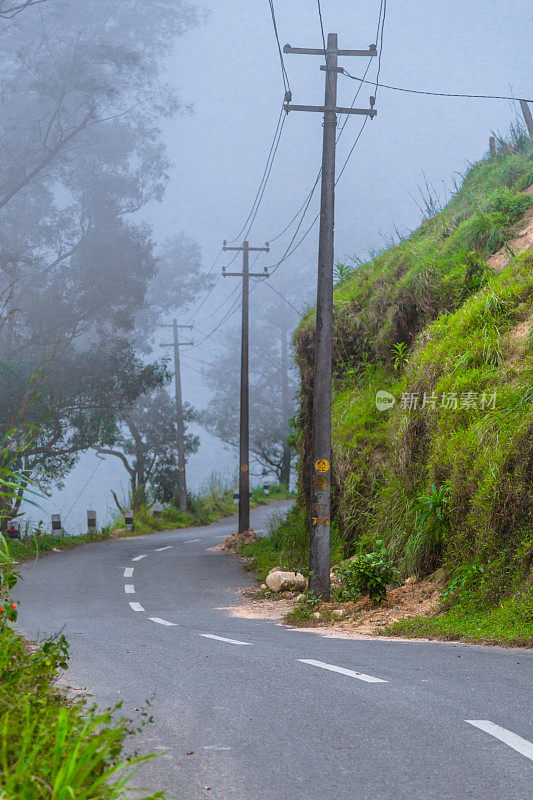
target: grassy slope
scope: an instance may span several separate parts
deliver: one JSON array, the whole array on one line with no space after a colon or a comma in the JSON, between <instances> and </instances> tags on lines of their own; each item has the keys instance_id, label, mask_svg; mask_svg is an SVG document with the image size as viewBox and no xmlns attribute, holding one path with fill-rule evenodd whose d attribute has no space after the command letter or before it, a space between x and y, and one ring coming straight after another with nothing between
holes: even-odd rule
<instances>
[{"instance_id":1,"label":"grassy slope","mask_svg":"<svg viewBox=\"0 0 533 800\"><path fill-rule=\"evenodd\" d=\"M449 637L533 643L533 591L530 580L533 555L533 254L518 254L499 274L488 268L485 260L511 237L510 230L533 204L533 198L521 192L533 183L533 145L522 139L511 153L503 147L497 157L484 160L470 170L461 189L445 209L428 219L409 237L360 267L335 290L333 439L334 443L335 514L345 555L371 548L377 539L384 539L402 574L427 574L442 562L451 582L448 613L439 619L396 625L395 632L428 634L432 630ZM302 454L307 449L314 313L309 314L295 335L303 387L300 417ZM403 410L398 402L391 411L377 411L374 398L378 389L390 391L398 401L404 392L438 396L437 409ZM461 408L462 396L469 392L497 394L496 409ZM458 410L439 408L441 394L457 393ZM303 485L310 470L302 455ZM398 359L395 345L406 351Z\"/></svg>"}]
</instances>

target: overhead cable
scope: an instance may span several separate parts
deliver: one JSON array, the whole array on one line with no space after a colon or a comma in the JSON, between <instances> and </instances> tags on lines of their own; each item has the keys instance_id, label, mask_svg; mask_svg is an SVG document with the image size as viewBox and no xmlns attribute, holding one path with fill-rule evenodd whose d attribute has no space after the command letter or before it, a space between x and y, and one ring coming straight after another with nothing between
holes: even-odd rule
<instances>
[{"instance_id":1,"label":"overhead cable","mask_svg":"<svg viewBox=\"0 0 533 800\"><path fill-rule=\"evenodd\" d=\"M511 96L459 93L430 91L414 89L390 85L378 82L377 86L384 89L408 93L433 96L463 98L472 99L509 100L514 101L518 99L523 99L528 103L533 103L533 99L519 98ZM376 85L375 81L366 80L351 74L344 68L341 73L353 80L372 85Z\"/></svg>"}]
</instances>

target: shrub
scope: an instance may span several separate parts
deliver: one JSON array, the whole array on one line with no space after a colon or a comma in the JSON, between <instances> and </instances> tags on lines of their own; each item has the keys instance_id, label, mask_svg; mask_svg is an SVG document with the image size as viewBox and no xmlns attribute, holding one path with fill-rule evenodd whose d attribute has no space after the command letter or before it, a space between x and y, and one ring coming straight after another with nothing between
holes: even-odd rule
<instances>
[{"instance_id":1,"label":"shrub","mask_svg":"<svg viewBox=\"0 0 533 800\"><path fill-rule=\"evenodd\" d=\"M385 598L387 585L391 583L394 576L395 570L389 558L387 550L382 546L382 542L378 540L375 545L380 549L374 552L358 554L353 560L342 563L335 568L336 574L342 584L339 596L341 600L354 600L363 595L367 595L375 602L379 603Z\"/></svg>"}]
</instances>

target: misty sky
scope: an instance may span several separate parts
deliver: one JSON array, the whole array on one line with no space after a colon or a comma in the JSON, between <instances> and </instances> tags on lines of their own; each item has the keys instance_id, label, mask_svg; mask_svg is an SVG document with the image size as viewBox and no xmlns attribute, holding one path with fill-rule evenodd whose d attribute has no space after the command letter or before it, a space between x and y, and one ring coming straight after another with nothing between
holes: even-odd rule
<instances>
[{"instance_id":1,"label":"misty sky","mask_svg":"<svg viewBox=\"0 0 533 800\"><path fill-rule=\"evenodd\" d=\"M245 221L262 174L283 98L281 72L267 0L203 0L208 14L205 23L176 42L175 55L167 62L167 80L191 110L163 123L164 137L174 167L164 201L142 212L160 240L181 230L201 244L205 269L211 267L224 238L233 239ZM509 102L417 96L381 89L377 95L378 118L368 123L338 186L336 198L336 260L343 261L382 248L395 227L404 233L414 228L422 217L415 201L425 176L442 196L471 163L484 155L491 131L504 132L519 113L519 107ZM388 0L381 74L382 83L435 91L532 96L531 7L529 0L510 2L459 0L429 3L418 0ZM292 112L287 119L272 175L249 240L260 245L277 235L297 211L314 182L321 160L321 115ZM200 343L231 307L229 297L237 291L236 278L219 282L197 315L196 346L183 355L183 397L201 408L207 396L199 370L224 343L226 325L238 324L237 311L206 343ZM65 513L74 505L65 527L80 525L87 507L97 507L101 522L108 506L109 488L127 487L126 475L117 459L108 459L90 478L99 460L88 454L67 480L67 488L42 506L47 512L58 507ZM365 48L375 40L379 1L322 0L326 32L337 32L342 48ZM274 287L300 305L312 297L316 267L317 225L291 259L281 265L271 280ZM281 42L304 47L322 46L316 0L277 0L276 5ZM285 60L295 104L323 104L324 73L319 70L324 60L317 56L285 55ZM202 447L189 464L189 485L195 488L208 478L214 467L229 475L235 470L236 458L201 431ZM361 117L351 117L339 143L337 168L341 167L362 123ZM257 264L258 269L277 263L294 230L293 226ZM339 75L339 105L349 105L359 84ZM361 58L342 58L339 62L355 75L363 75L368 60ZM259 315L269 293L266 288L252 296L252 313ZM301 230L306 230L317 212L318 191ZM363 87L356 105L366 106L373 88ZM214 272L218 275L227 258L221 258ZM189 321L191 311L184 311L181 321Z\"/></svg>"}]
</instances>

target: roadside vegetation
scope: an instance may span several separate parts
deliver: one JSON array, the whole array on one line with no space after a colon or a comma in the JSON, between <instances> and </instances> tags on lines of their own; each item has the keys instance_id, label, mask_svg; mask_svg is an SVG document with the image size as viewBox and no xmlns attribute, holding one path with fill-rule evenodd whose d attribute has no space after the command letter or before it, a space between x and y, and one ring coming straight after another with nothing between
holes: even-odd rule
<instances>
[{"instance_id":1,"label":"roadside vegetation","mask_svg":"<svg viewBox=\"0 0 533 800\"><path fill-rule=\"evenodd\" d=\"M472 166L452 199L444 206L430 191L425 199L426 218L414 233L397 241L366 263L339 269L335 294L333 436L333 563L385 550L395 572L390 585L400 585L409 577L419 581L443 567L442 611L438 615L398 622L380 632L533 645L533 256L530 242L519 248L514 243L531 223L533 172L533 142L516 127L493 155ZM299 451L300 505L264 539L245 549L263 578L274 565L302 569L307 563L306 505L311 467L309 460L314 311L307 313L294 338L302 383L294 443ZM389 408L377 407L376 396L381 390L395 398Z\"/></svg>"},{"instance_id":2,"label":"roadside vegetation","mask_svg":"<svg viewBox=\"0 0 533 800\"><path fill-rule=\"evenodd\" d=\"M68 800L116 800L122 798L136 767L150 756L123 755L125 740L138 729L140 725L119 717L120 706L103 711L94 706L88 706L83 699L73 699L60 690L56 682L58 676L68 665L68 643L62 634L38 643L28 643L13 628L18 616L16 588L19 577L13 555L5 539L0 538L0 797L24 800ZM0 491L9 492L15 476L0 468ZM163 792L143 794L143 800L153 800L164 797ZM141 727L149 720L145 712L141 717Z\"/></svg>"}]
</instances>

